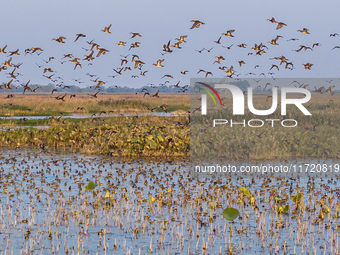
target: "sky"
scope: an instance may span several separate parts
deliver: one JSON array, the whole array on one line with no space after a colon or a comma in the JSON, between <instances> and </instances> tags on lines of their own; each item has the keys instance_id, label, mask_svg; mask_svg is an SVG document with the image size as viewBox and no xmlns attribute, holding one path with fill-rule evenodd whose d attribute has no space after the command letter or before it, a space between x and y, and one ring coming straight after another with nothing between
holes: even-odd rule
<instances>
[{"instance_id":1,"label":"sky","mask_svg":"<svg viewBox=\"0 0 340 255\"><path fill-rule=\"evenodd\" d=\"M148 84L158 85L168 80L170 85L179 82L183 86L190 83L190 78L204 77L204 73L196 74L200 68L213 73L213 78L223 78L226 74L217 67L222 66L233 66L239 77L258 78L260 73L265 73L270 78L269 72L273 72L275 77L295 78L338 78L340 49L330 50L335 46L340 45L340 36L330 37L331 33L340 33L340 17L338 13L340 2L298 1L179 1L132 1L128 0L120 1L46 1L36 0L24 1L15 0L3 2L0 12L2 21L7 21L0 28L0 47L7 45L6 54L0 54L0 64L9 59L8 51L19 50L20 56L12 56L12 64L24 63L14 72L21 73L12 83L17 86L30 80L30 84L58 84L63 81L65 85L92 86L97 84L90 80L97 78L105 82L104 86L118 86L141 87ZM86 41L92 40L110 52L89 62L83 59L90 45ZM170 40L173 45L181 35L187 35L186 42L181 44L182 49L173 48L173 52L162 55L163 45ZM128 55L128 63L124 66L129 66L132 70L112 78L117 73L113 70L121 67L121 55ZM284 65L279 65L280 61L270 59L283 55L295 64L293 70L284 69ZM83 67L74 70L74 65L62 56L69 53L78 58ZM261 42L267 46L266 53L259 56L250 48ZM132 54L136 54L145 63L141 69L133 69ZM10 67L0 72L0 83L6 83L10 80L8 73L14 69ZM45 51L40 55L28 53L25 57L24 49L40 46ZM51 68L55 74L53 78L60 77L53 82L43 76L43 68ZM301 44L311 47L315 42L322 45L311 50L295 52ZM276 25L267 21L272 17L288 25L276 31ZM191 20L199 20L205 23L198 28L190 29L192 24ZM226 37L221 34L231 29L235 30L234 37ZM278 41L279 45L275 46L268 44L278 35L283 36ZM112 23L111 35L100 31ZM130 39L130 32L139 32L143 37ZM60 36L66 37L65 44L51 40ZM129 50L130 44L137 41L141 42L140 47ZM216 56L222 56L226 59L221 61L221 65L214 63ZM313 64L311 70L305 70L302 64L309 62ZM82 33L87 36L74 42L77 33ZM310 34L303 34L296 31L308 27ZM151 65L164 58L163 67ZM269 70L273 64L278 65L280 70ZM126 42L125 48L115 44L120 41ZM241 60L247 63L239 67L237 61ZM236 46L242 43L248 46L244 49ZM221 45L214 43L221 35ZM54 59L47 63L43 62L53 55ZM143 76L139 75L141 71L149 71ZM190 71L185 75L179 73L185 70ZM221 47L233 45L230 50ZM174 78L161 78L167 74ZM286 41L291 38L300 39L295 41ZM204 48L213 50L199 52ZM80 79L80 84L72 79ZM92 79L87 73L95 75ZM246 76L250 72L257 74ZM255 64L260 66L254 70ZM336 89L340 88L335 82ZM139 78L132 78L135 74Z\"/></svg>"}]
</instances>

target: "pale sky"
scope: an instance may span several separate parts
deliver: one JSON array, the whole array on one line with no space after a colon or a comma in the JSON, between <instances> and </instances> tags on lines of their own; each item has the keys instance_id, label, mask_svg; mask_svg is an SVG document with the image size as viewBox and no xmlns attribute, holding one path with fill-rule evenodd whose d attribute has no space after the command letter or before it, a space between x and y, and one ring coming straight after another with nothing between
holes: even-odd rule
<instances>
[{"instance_id":1,"label":"pale sky","mask_svg":"<svg viewBox=\"0 0 340 255\"><path fill-rule=\"evenodd\" d=\"M80 85L71 78L83 80L82 87L95 85L85 73L97 74L99 79L106 82L105 86L120 86L141 87L150 83L157 85L169 80L171 85L181 81L180 85L189 84L191 78L204 77L204 74L196 74L200 68L213 73L213 78L223 77L225 73L218 69L220 65L214 64L215 56L224 56L220 66L232 66L241 77L258 78L260 73L274 72L276 77L298 77L302 78L319 77L338 77L339 69L340 49L330 50L336 45L340 46L340 36L330 37L331 33L340 33L340 17L337 13L340 9L340 2L300 1L139 1L49 1L35 0L25 1L14 0L2 2L0 12L2 21L0 43L1 49L7 44L6 54L0 54L0 64L9 59L8 52L19 49L20 56L13 56L12 64L24 63L17 71L21 74L18 78L21 84L31 80L31 84L46 84L52 81L42 76L44 67L56 71L55 77L62 77L66 85ZM82 60L89 52L81 48L90 48L86 41L93 40L102 47L111 51L91 61L92 65L88 66L89 62ZM112 69L120 67L121 55L130 54L128 64L132 69L115 78L107 77L116 74ZM181 44L182 49L173 48L173 52L162 56L163 45L170 41L173 45L181 35L187 35L186 42ZM68 52L81 59L82 68L73 70L75 64L68 62L62 64L58 61ZM131 60L131 54L137 54L145 64L142 68L143 72L148 70L145 77L140 75L140 70L134 69ZM283 55L294 63L294 70L285 70L283 65L279 66L279 61L268 59ZM267 46L266 53L259 56L250 48L262 42ZM25 56L24 49L33 47L40 47L44 49L43 53L39 56L35 54ZM0 71L0 83L10 81L8 73L14 69L10 67L5 71ZM288 25L276 31L276 25L266 20L272 17ZM295 52L301 44L311 47L315 42L322 45L311 50ZM199 20L206 23L199 28L190 29L192 20ZM51 40L60 36L67 37L64 45ZM268 44L278 35L283 36L278 41L279 45L275 46ZM235 29L233 38L221 35L230 29ZM112 24L111 34L100 32L104 27ZM143 37L130 39L130 32L139 32ZM163 68L152 66L159 59L164 59ZM130 43L140 41L140 47L129 50ZM311 70L304 70L302 63L313 63ZM296 31L305 27L309 29L310 34L303 34ZM74 42L77 33L83 33L87 36ZM120 41L128 42L124 48L115 44ZM273 63L278 65L280 70L269 70ZM173 79L159 79L166 74L173 75ZM213 48L210 52L197 53L204 47L208 49ZM241 67L238 66L237 60L243 60L247 63ZM242 43L248 44L245 50L236 46ZM52 56L56 59L48 63L43 62ZM213 43L221 36L221 45ZM256 73L256 76L244 76L250 72ZM286 41L291 38L298 38L298 41ZM189 70L185 76L179 72ZM222 47L233 45L230 50ZM140 78L130 78L137 74ZM36 64L43 65L40 70ZM249 51L254 53L248 56ZM259 68L253 69L256 64Z\"/></svg>"}]
</instances>

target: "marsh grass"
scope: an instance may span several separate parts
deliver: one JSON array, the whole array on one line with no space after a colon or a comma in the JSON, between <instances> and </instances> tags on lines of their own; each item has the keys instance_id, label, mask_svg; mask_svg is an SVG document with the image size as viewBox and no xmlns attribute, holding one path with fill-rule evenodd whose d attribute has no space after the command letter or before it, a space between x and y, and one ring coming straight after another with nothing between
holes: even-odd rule
<instances>
[{"instance_id":1,"label":"marsh grass","mask_svg":"<svg viewBox=\"0 0 340 255\"><path fill-rule=\"evenodd\" d=\"M279 105L277 109L273 114L266 116L258 116L253 114L247 109L244 116L232 116L232 108L228 111L222 109L216 108L211 105L206 116L198 115L192 116L192 122L196 124L191 125L191 157L198 159L204 157L218 158L218 157L237 160L261 160L284 159L292 157L333 158L340 158L340 144L339 140L340 128L340 99L339 95L330 96L324 95L313 95L311 101L305 104L312 115L308 116L303 115L301 111L292 105L287 105L287 116L281 116L281 109ZM267 95L258 95L255 99L254 107L257 109L269 109L271 106L271 100L266 101ZM284 127L279 123L285 119L294 119L299 124L295 127ZM263 127L249 127L247 122L252 119L260 119L264 121ZM213 119L227 119L229 124L213 126ZM242 123L245 119L245 127L241 125L230 126L231 119L234 122ZM271 122L266 122L265 119L278 119L271 128ZM225 107L232 105L232 100L225 100ZM262 123L258 122L252 122L251 125L259 125ZM293 125L293 122L287 123L287 125Z\"/></svg>"},{"instance_id":2,"label":"marsh grass","mask_svg":"<svg viewBox=\"0 0 340 255\"><path fill-rule=\"evenodd\" d=\"M125 112L148 112L147 107L152 108L165 104L169 107L169 111L180 110L187 110L190 108L189 95L181 94L160 94L160 98L150 98L149 96L143 97L143 94L107 94L99 95L97 99L87 94L76 94L75 98L70 99L69 95L67 95L65 101L59 101L54 98L57 94L47 94L29 95L15 94L14 98L8 99L0 98L0 116L53 116L60 115L60 111L65 115L75 113L97 113L103 111L112 111L116 113ZM77 110L78 107L83 107L85 110ZM155 111L162 111L159 107Z\"/></svg>"},{"instance_id":3,"label":"marsh grass","mask_svg":"<svg viewBox=\"0 0 340 255\"><path fill-rule=\"evenodd\" d=\"M287 105L287 116L281 116L280 105L271 116L257 116L252 114L246 109L244 116L233 116L231 108L224 110L210 105L207 116L203 116L198 112L190 116L191 120L190 129L188 123L188 117L157 117L145 116L136 118L132 117L106 117L97 119L89 118L82 119L60 118L22 121L11 119L0 119L0 125L2 126L0 146L14 148L26 146L39 147L50 150L65 150L90 154L103 154L128 157L156 155L161 156L190 156L194 158L219 157L235 160L262 160L285 159L292 157L331 158L335 159L340 158L340 145L339 141L340 121L340 95L313 95L311 101L305 105L313 116L305 116L295 106ZM137 113L145 109L155 107L162 104L167 104L169 110L189 108L189 97L185 95L165 95L161 98L155 98L149 101L138 95L101 95L99 100L89 99L87 95L80 95L64 102L59 102L47 95L42 95L34 100L26 100L15 98L12 111L25 111L25 107L38 109L35 113L52 111L57 112L66 110L66 105L70 110L85 105L86 112L91 111L96 112L114 110L118 112L128 112ZM292 128L282 127L279 121L274 123L274 127L267 121L263 127L253 128L248 126L236 125L230 128L230 124L212 127L212 119L231 119L235 122L247 121L251 119L295 119L298 123L297 127ZM268 109L272 106L266 94L259 94L254 97L254 108L259 109ZM228 99L224 101L226 107L232 105L232 100ZM33 126L48 126L41 131ZM15 131L16 126L32 126L32 128L24 127ZM192 101L192 105L201 105L198 100ZM8 128L15 128L10 131L4 131ZM10 109L7 104L3 109Z\"/></svg>"},{"instance_id":4,"label":"marsh grass","mask_svg":"<svg viewBox=\"0 0 340 255\"><path fill-rule=\"evenodd\" d=\"M185 123L189 117L160 118L147 116L137 118L131 117L120 117L102 118L97 120L91 119L66 119L65 124L61 124L61 120L53 119L48 121L44 120L40 120L40 125L48 125L49 127L45 129L40 129L32 127L25 127L9 130L4 130L0 131L0 146L3 148L36 147L46 150L61 150L75 153L77 152L89 154L106 155L127 157L125 156L137 157L142 155L145 157L149 156L170 157L186 156L189 150L189 137L188 135L189 127L176 127L177 121Z\"/></svg>"}]
</instances>

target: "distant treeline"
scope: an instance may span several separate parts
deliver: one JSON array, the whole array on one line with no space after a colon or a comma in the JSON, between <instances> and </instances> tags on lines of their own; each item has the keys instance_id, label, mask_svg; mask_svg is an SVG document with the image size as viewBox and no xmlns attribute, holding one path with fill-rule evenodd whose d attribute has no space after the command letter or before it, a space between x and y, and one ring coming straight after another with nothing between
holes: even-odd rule
<instances>
[{"instance_id":1,"label":"distant treeline","mask_svg":"<svg viewBox=\"0 0 340 255\"><path fill-rule=\"evenodd\" d=\"M141 92L144 88L148 90L148 92L155 93L159 90L160 92L165 93L183 93L182 90L171 85L172 86L163 85L165 86L154 87L148 86L144 86L141 88L133 88L125 86L123 87L107 87L101 86L100 88L101 92L108 93L132 93ZM99 90L94 88L96 86L80 87L73 85L69 86L70 88L57 87L52 84L44 85L30 84L29 86L32 90L39 87L34 93L51 93L56 88L58 92L77 93L85 93L97 91ZM13 85L11 89L7 89L3 87L0 89L0 93L10 94L11 93L19 93L24 91L24 86L14 87ZM27 91L24 93L32 94L32 92ZM188 94L188 91L183 92ZM5 86L5 83L1 84Z\"/></svg>"},{"instance_id":2,"label":"distant treeline","mask_svg":"<svg viewBox=\"0 0 340 255\"><path fill-rule=\"evenodd\" d=\"M167 84L162 86L155 87L151 86L144 86L141 88L133 88L125 86L123 87L112 87L114 86L107 87L101 86L100 88L101 92L106 93L139 93L143 90L147 89L147 91L151 93L155 93L159 90L162 93L189 93L191 90L182 90L181 88L175 87L172 85L168 86ZM98 90L93 86L81 87L74 85L70 85L69 88L58 87L53 84L44 85L30 84L29 87L33 90L38 87L35 91L35 93L50 93L57 88L57 92L76 93L91 93ZM1 83L2 89L0 89L0 93L6 94L17 93L23 93L25 87L21 86L11 86L11 89L4 88L5 83ZM235 85L245 91L250 85L246 80L241 82L231 82L229 83ZM265 92L268 93L268 90L264 88L256 88L252 91L255 93L261 93ZM32 92L27 91L24 93L32 94ZM339 93L339 90L334 90L334 92ZM215 83L211 83L212 86Z\"/></svg>"}]
</instances>

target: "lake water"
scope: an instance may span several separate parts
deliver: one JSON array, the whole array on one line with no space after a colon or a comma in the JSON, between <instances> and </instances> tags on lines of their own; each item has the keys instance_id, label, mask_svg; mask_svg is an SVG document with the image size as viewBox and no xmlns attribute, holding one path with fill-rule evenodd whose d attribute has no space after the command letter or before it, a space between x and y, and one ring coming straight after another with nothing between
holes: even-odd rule
<instances>
[{"instance_id":1,"label":"lake water","mask_svg":"<svg viewBox=\"0 0 340 255\"><path fill-rule=\"evenodd\" d=\"M78 119L96 117L115 117L138 116L157 116L164 117L179 116L170 112L148 112L146 113L134 113L114 114L96 114L95 116L92 114L74 114L66 116L61 115L59 116L16 116L0 117L0 121L2 119L19 119L26 118L30 120L39 119L48 119L53 117L56 118L61 116L64 118L71 118Z\"/></svg>"},{"instance_id":2,"label":"lake water","mask_svg":"<svg viewBox=\"0 0 340 255\"><path fill-rule=\"evenodd\" d=\"M175 117L180 115L174 114L171 112L150 112L148 113L136 113L114 114L104 114L100 115L98 114L94 116L91 114L74 114L67 116L62 116L62 118L67 118L80 119L96 117L96 118L101 117L101 118L108 117L117 117L138 116L148 116L169 117ZM21 119L25 118L28 120L37 120L46 119L57 118L61 116L9 116L7 117L0 117L0 122L2 118L3 119ZM30 126L18 126L12 127L12 126L9 128L5 126L0 126L0 130L11 130L21 128L29 128ZM42 126L41 125L39 126L32 126L32 127L36 128L41 129L49 128L50 126L46 125Z\"/></svg>"},{"instance_id":3,"label":"lake water","mask_svg":"<svg viewBox=\"0 0 340 255\"><path fill-rule=\"evenodd\" d=\"M259 176L254 179L212 174L197 175L187 161L165 161L160 162L142 161L120 162L111 158L76 155L50 154L43 151L15 151L2 151L0 158L0 173L2 189L0 211L0 254L152 254L227 254L230 243L234 254L336 254L338 239L338 218L334 218L337 210L338 176L304 178L299 179ZM223 209L230 206L240 210L240 215L232 225L232 235L230 235L230 223L221 216ZM290 196L295 194L298 187L304 194L301 204L297 210ZM255 200L255 207L240 191L240 186L248 188ZM277 206L290 204L289 214L278 214ZM85 192L85 187L91 180L99 185L94 190ZM324 210L323 219L318 222L321 210ZM108 190L111 198L103 199Z\"/></svg>"}]
</instances>

